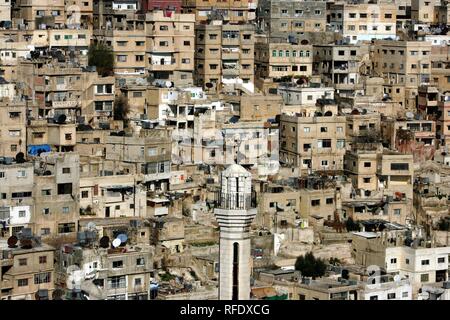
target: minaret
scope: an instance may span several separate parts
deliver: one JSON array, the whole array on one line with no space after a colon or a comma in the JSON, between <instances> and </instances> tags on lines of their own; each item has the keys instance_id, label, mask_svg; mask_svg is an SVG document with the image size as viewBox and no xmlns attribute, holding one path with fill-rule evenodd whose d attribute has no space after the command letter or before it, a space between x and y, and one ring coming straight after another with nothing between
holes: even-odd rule
<instances>
[{"instance_id":1,"label":"minaret","mask_svg":"<svg viewBox=\"0 0 450 320\"><path fill-rule=\"evenodd\" d=\"M256 210L252 202L251 182L251 174L238 164L233 164L221 173L221 189L218 199L218 207L214 211L217 220L220 227L220 254L219 265L220 269L219 274L219 300L246 300L250 299L250 251L251 247L250 238L250 226L251 222L256 215Z\"/></svg>"}]
</instances>

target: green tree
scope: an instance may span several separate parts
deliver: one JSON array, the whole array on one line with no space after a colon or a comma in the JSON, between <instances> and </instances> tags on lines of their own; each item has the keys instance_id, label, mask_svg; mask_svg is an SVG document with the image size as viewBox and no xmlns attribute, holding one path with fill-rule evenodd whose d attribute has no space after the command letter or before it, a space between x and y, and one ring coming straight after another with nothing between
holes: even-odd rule
<instances>
[{"instance_id":1,"label":"green tree","mask_svg":"<svg viewBox=\"0 0 450 320\"><path fill-rule=\"evenodd\" d=\"M295 264L295 269L300 271L303 277L312 277L314 280L316 277L320 277L324 275L326 270L326 265L325 261L319 258L315 258L312 252L310 252L305 255L298 257Z\"/></svg>"},{"instance_id":2,"label":"green tree","mask_svg":"<svg viewBox=\"0 0 450 320\"><path fill-rule=\"evenodd\" d=\"M103 43L91 44L88 51L88 66L95 66L99 75L104 76L108 76L113 75L114 60L114 56L113 52L110 47Z\"/></svg>"}]
</instances>

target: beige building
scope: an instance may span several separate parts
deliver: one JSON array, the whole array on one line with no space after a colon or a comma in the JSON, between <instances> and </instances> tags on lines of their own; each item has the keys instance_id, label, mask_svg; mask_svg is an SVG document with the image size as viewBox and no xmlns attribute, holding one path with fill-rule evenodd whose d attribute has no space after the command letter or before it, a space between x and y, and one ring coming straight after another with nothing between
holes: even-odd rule
<instances>
[{"instance_id":1,"label":"beige building","mask_svg":"<svg viewBox=\"0 0 450 320\"><path fill-rule=\"evenodd\" d=\"M196 26L196 31L195 80L197 85L217 91L226 90L233 90L236 85L240 85L253 93L254 87L254 57L255 27L250 24L224 24L220 21L215 20L208 24L204 24Z\"/></svg>"},{"instance_id":2,"label":"beige building","mask_svg":"<svg viewBox=\"0 0 450 320\"><path fill-rule=\"evenodd\" d=\"M300 168L303 174L311 171L334 171L343 169L343 157L345 153L346 129L346 121L344 116L340 116L330 110L325 112L323 116L297 116L281 115L280 130L280 161Z\"/></svg>"},{"instance_id":3,"label":"beige building","mask_svg":"<svg viewBox=\"0 0 450 320\"><path fill-rule=\"evenodd\" d=\"M37 29L46 29L43 25L61 28L65 26L66 22L65 7L65 2L62 0L21 0L16 2L16 3L12 10L12 14L13 18L21 18L26 28L30 30Z\"/></svg>"},{"instance_id":4,"label":"beige building","mask_svg":"<svg viewBox=\"0 0 450 320\"><path fill-rule=\"evenodd\" d=\"M313 46L296 43L290 43L283 38L269 38L266 36L258 36L255 45L255 73L257 78L276 80L287 77L291 77L295 78L304 77L308 78L312 75L313 51Z\"/></svg>"},{"instance_id":5,"label":"beige building","mask_svg":"<svg viewBox=\"0 0 450 320\"><path fill-rule=\"evenodd\" d=\"M2 268L0 270L0 300L47 300L52 299L52 294L55 288L54 283L54 248L45 244L39 244L34 242L31 248L24 248L20 246L13 248L9 247L5 240L0 240L0 259Z\"/></svg>"},{"instance_id":6,"label":"beige building","mask_svg":"<svg viewBox=\"0 0 450 320\"><path fill-rule=\"evenodd\" d=\"M6 98L0 99L0 137L1 141L0 148L0 155L6 157L15 157L19 152L26 153L26 105L25 101L14 100L12 101Z\"/></svg>"},{"instance_id":7,"label":"beige building","mask_svg":"<svg viewBox=\"0 0 450 320\"><path fill-rule=\"evenodd\" d=\"M216 18L220 18L227 22L236 23L241 23L250 21L255 19L256 15L256 8L257 2L250 0L223 0L225 1L217 0L183 0L182 2L183 12L188 13L195 13L195 21L201 23Z\"/></svg>"},{"instance_id":8,"label":"beige building","mask_svg":"<svg viewBox=\"0 0 450 320\"><path fill-rule=\"evenodd\" d=\"M384 77L384 93L388 95L392 100L400 103L403 107L413 110L416 106L416 99L419 85L430 83L431 65L431 42L423 41L394 41L378 40L374 42L372 53L372 58L374 71L378 75Z\"/></svg>"},{"instance_id":9,"label":"beige building","mask_svg":"<svg viewBox=\"0 0 450 320\"><path fill-rule=\"evenodd\" d=\"M163 11L154 11L146 14L145 26L146 42L146 67L151 77L156 80L167 81L171 81L177 86L187 86L193 84L192 74L194 69L195 33L194 28L195 14L181 14L179 13L167 14Z\"/></svg>"}]
</instances>

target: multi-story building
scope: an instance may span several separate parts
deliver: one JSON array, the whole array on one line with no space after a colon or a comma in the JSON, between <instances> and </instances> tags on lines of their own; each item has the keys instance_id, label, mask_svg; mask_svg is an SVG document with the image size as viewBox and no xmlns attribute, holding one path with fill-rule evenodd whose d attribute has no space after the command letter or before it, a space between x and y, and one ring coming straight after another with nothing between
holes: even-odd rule
<instances>
[{"instance_id":1,"label":"multi-story building","mask_svg":"<svg viewBox=\"0 0 450 320\"><path fill-rule=\"evenodd\" d=\"M302 77L307 78L312 75L313 49L312 45L302 45L298 43L290 43L284 38L270 38L266 36L258 36L255 45L255 74L257 78L264 79L269 79L273 81L288 77L298 78Z\"/></svg>"},{"instance_id":2,"label":"multi-story building","mask_svg":"<svg viewBox=\"0 0 450 320\"><path fill-rule=\"evenodd\" d=\"M367 44L346 44L320 45L314 45L314 54L313 73L320 75L323 83L327 86L333 86L341 96L352 95L358 92L362 93L363 86L364 72L366 66L370 66L369 61L369 48Z\"/></svg>"},{"instance_id":3,"label":"multi-story building","mask_svg":"<svg viewBox=\"0 0 450 320\"><path fill-rule=\"evenodd\" d=\"M300 168L303 174L311 171L338 171L343 169L343 157L345 153L346 129L346 123L345 116L338 115L336 111L329 110L324 112L321 116L316 115L310 116L299 116L281 115L280 124L280 160L285 163Z\"/></svg>"},{"instance_id":4,"label":"multi-story building","mask_svg":"<svg viewBox=\"0 0 450 320\"><path fill-rule=\"evenodd\" d=\"M352 43L356 43L359 41L369 41L375 39L396 39L396 29L397 7L393 0L382 0L372 1L362 0L362 1L338 3L331 5L330 10L330 23L332 31L337 31L341 33L343 37Z\"/></svg>"},{"instance_id":5,"label":"multi-story building","mask_svg":"<svg viewBox=\"0 0 450 320\"><path fill-rule=\"evenodd\" d=\"M21 245L14 247L8 246L5 240L0 240L0 259L2 268L0 270L0 300L48 300L52 298L52 294L55 289L54 280L54 258L55 248L43 243L36 243L33 239L31 247Z\"/></svg>"},{"instance_id":6,"label":"multi-story building","mask_svg":"<svg viewBox=\"0 0 450 320\"><path fill-rule=\"evenodd\" d=\"M195 21L202 24L204 21L213 20L218 18L231 23L237 23L248 22L256 18L256 13L257 1L253 0L226 0L222 1L218 0L182 0L182 11L186 13L195 13Z\"/></svg>"},{"instance_id":7,"label":"multi-story building","mask_svg":"<svg viewBox=\"0 0 450 320\"><path fill-rule=\"evenodd\" d=\"M419 23L423 23L431 25L437 25L439 21L439 9L441 5L442 1L440 0L411 0L411 19Z\"/></svg>"},{"instance_id":8,"label":"multi-story building","mask_svg":"<svg viewBox=\"0 0 450 320\"><path fill-rule=\"evenodd\" d=\"M416 106L416 97L418 93L418 87L422 84L426 84L430 82L431 66L431 43L424 41L396 41L378 40L374 42L372 53L373 68L375 73L384 78L384 93L404 107L408 109L414 110Z\"/></svg>"},{"instance_id":9,"label":"multi-story building","mask_svg":"<svg viewBox=\"0 0 450 320\"><path fill-rule=\"evenodd\" d=\"M48 26L63 29L66 23L65 8L65 2L62 0L21 0L16 2L12 9L12 14L13 18L23 19L23 24L27 30L42 29L46 29Z\"/></svg>"},{"instance_id":10,"label":"multi-story building","mask_svg":"<svg viewBox=\"0 0 450 320\"><path fill-rule=\"evenodd\" d=\"M200 86L218 91L225 90L229 88L233 89L237 85L241 85L253 93L254 87L254 45L255 41L254 26L250 24L225 24L221 21L216 20L208 24L204 24L196 26L196 55L195 53L196 84Z\"/></svg>"},{"instance_id":11,"label":"multi-story building","mask_svg":"<svg viewBox=\"0 0 450 320\"><path fill-rule=\"evenodd\" d=\"M326 31L327 20L326 13L327 15L326 1L297 1L275 0L262 0L258 2L258 15L257 22L259 29L271 36L280 36L284 37L288 34L293 35L299 35L322 32Z\"/></svg>"},{"instance_id":12,"label":"multi-story building","mask_svg":"<svg viewBox=\"0 0 450 320\"><path fill-rule=\"evenodd\" d=\"M145 22L146 42L146 68L152 78L156 80L173 82L175 86L191 86L193 82L195 34L194 27L195 18L194 14L171 13L162 11L155 11L146 14Z\"/></svg>"},{"instance_id":13,"label":"multi-story building","mask_svg":"<svg viewBox=\"0 0 450 320\"><path fill-rule=\"evenodd\" d=\"M11 100L8 98L2 98L0 101L0 137L1 141L0 148L0 156L15 157L19 152L26 153L26 127L27 105L25 101L15 100Z\"/></svg>"}]
</instances>

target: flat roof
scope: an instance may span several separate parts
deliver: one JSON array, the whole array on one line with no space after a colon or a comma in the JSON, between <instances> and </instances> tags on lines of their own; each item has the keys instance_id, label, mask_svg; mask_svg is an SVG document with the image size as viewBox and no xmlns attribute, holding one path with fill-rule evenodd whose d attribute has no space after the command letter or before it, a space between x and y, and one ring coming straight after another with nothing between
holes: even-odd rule
<instances>
[{"instance_id":1,"label":"flat roof","mask_svg":"<svg viewBox=\"0 0 450 320\"><path fill-rule=\"evenodd\" d=\"M369 239L375 238L377 237L377 233L373 232L353 232L354 235L355 233L355 235Z\"/></svg>"}]
</instances>

